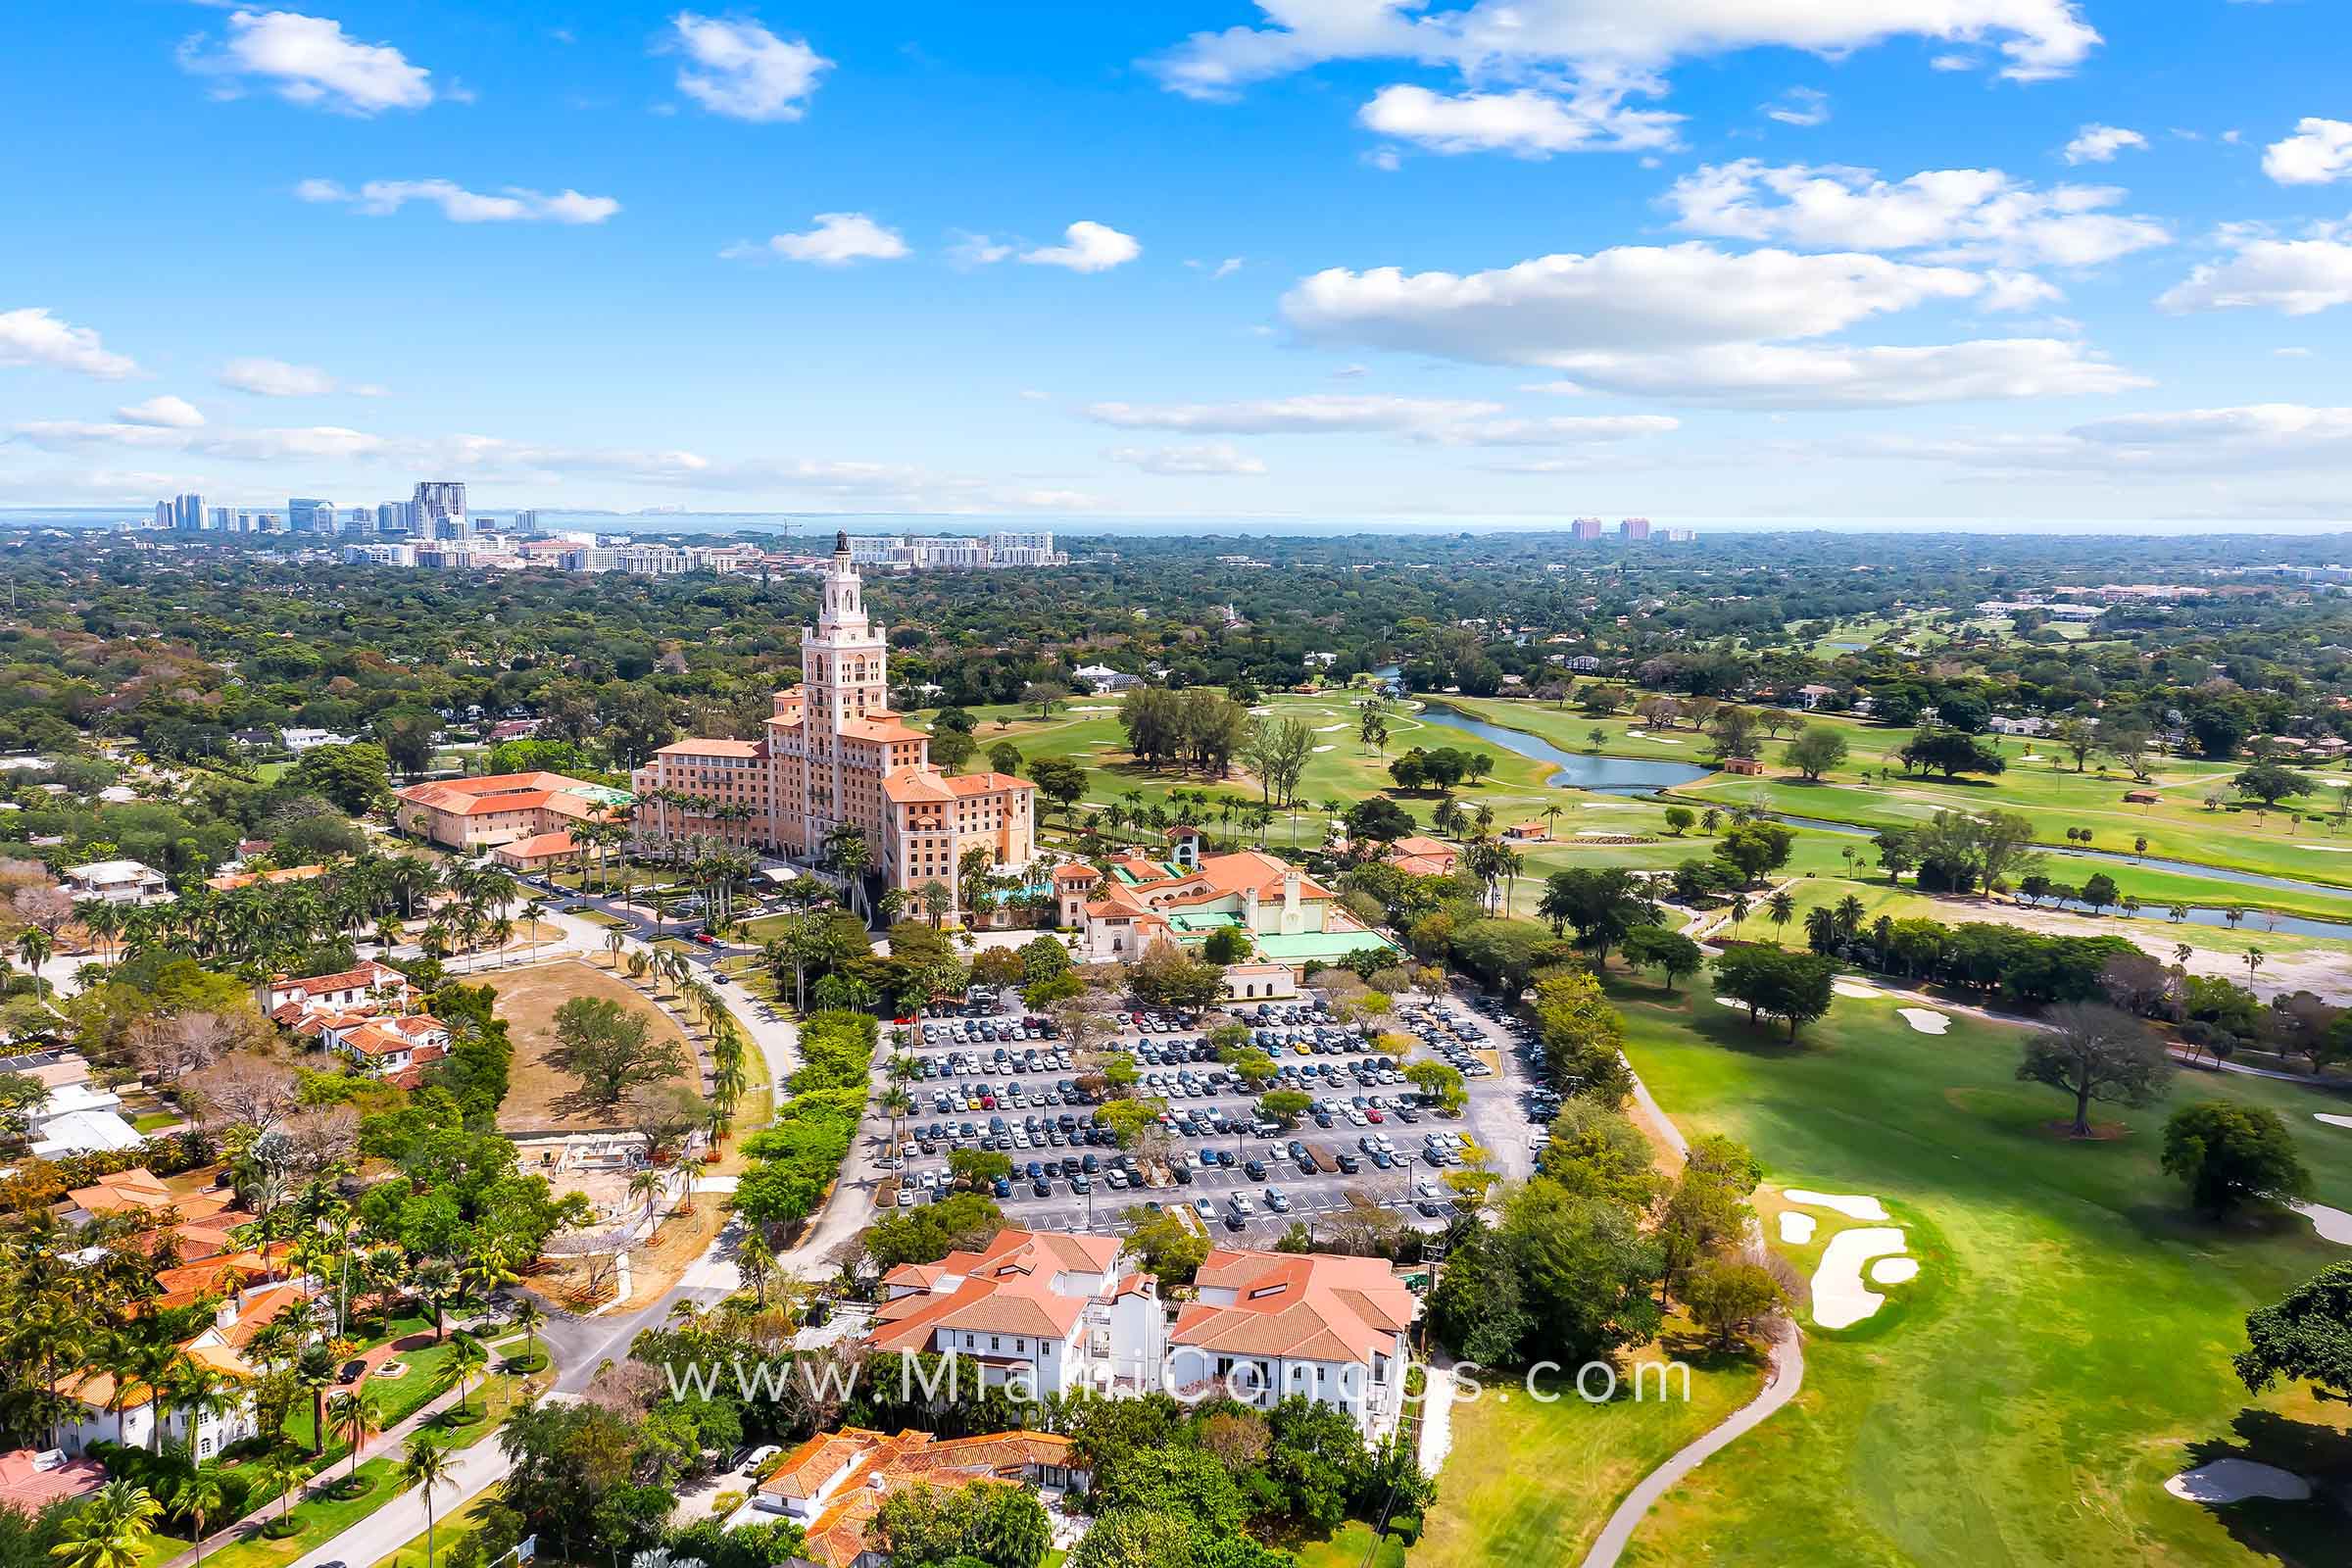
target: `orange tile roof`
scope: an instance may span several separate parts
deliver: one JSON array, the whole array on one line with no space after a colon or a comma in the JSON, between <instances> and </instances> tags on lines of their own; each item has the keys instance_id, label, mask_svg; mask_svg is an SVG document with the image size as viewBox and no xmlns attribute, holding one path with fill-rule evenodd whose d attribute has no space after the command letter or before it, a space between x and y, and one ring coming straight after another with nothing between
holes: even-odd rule
<instances>
[{"instance_id":1,"label":"orange tile roof","mask_svg":"<svg viewBox=\"0 0 2352 1568\"><path fill-rule=\"evenodd\" d=\"M792 1498L808 1498L836 1477L835 1498L807 1526L805 1551L809 1559L830 1568L848 1568L869 1549L865 1533L889 1494L911 1484L951 1488L976 1483L1017 1485L1031 1466L1072 1466L1072 1440L1041 1432L1013 1431L944 1441L911 1429L893 1437L861 1429L845 1429L806 1441L762 1486L763 1492Z\"/></svg>"},{"instance_id":2,"label":"orange tile roof","mask_svg":"<svg viewBox=\"0 0 2352 1568\"><path fill-rule=\"evenodd\" d=\"M1234 1293L1231 1305L1196 1299L1181 1311L1169 1342L1232 1355L1263 1355L1369 1365L1374 1353L1394 1353L1396 1334L1412 1321L1414 1298L1385 1260L1328 1254L1288 1254L1214 1248L1196 1274L1196 1286L1204 1293L1222 1288Z\"/></svg>"},{"instance_id":3,"label":"orange tile roof","mask_svg":"<svg viewBox=\"0 0 2352 1568\"><path fill-rule=\"evenodd\" d=\"M578 847L569 830L558 830L536 835L499 847L495 852L499 858L515 860L532 859L577 853Z\"/></svg>"},{"instance_id":4,"label":"orange tile roof","mask_svg":"<svg viewBox=\"0 0 2352 1568\"><path fill-rule=\"evenodd\" d=\"M328 868L318 863L255 873L226 873L206 879L205 886L218 891L230 891L257 884L276 884L317 878L326 874Z\"/></svg>"},{"instance_id":5,"label":"orange tile roof","mask_svg":"<svg viewBox=\"0 0 2352 1568\"><path fill-rule=\"evenodd\" d=\"M947 787L957 796L966 796L1034 790L1035 786L1029 781L1011 775L992 771L982 773L955 775L946 780Z\"/></svg>"},{"instance_id":6,"label":"orange tile roof","mask_svg":"<svg viewBox=\"0 0 2352 1568\"><path fill-rule=\"evenodd\" d=\"M764 743L722 738L691 738L674 742L660 748L656 756L683 758L693 756L751 758L764 755Z\"/></svg>"},{"instance_id":7,"label":"orange tile roof","mask_svg":"<svg viewBox=\"0 0 2352 1568\"><path fill-rule=\"evenodd\" d=\"M1065 1294L1054 1289L1055 1276L1063 1271L1101 1274L1110 1269L1121 1248L1117 1238L1028 1232L1009 1228L1000 1231L981 1252L954 1252L922 1271L894 1270L885 1283L912 1287L911 1293L881 1304L867 1342L877 1349L928 1350L935 1330L1065 1339L1077 1324L1092 1294ZM942 1294L940 1287L952 1279L956 1286Z\"/></svg>"}]
</instances>

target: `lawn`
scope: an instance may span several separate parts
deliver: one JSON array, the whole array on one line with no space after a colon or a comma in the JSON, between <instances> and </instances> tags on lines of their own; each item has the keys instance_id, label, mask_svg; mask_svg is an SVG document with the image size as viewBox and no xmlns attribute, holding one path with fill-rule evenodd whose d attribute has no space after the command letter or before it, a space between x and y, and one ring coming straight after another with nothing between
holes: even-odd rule
<instances>
[{"instance_id":1,"label":"lawn","mask_svg":"<svg viewBox=\"0 0 2352 1568\"><path fill-rule=\"evenodd\" d=\"M1401 1541L1394 1537L1378 1537L1367 1522L1349 1520L1325 1541L1296 1544L1290 1547L1301 1568L1402 1568L1407 1556Z\"/></svg>"},{"instance_id":2,"label":"lawn","mask_svg":"<svg viewBox=\"0 0 2352 1568\"><path fill-rule=\"evenodd\" d=\"M1357 739L1359 692L1337 691L1313 696L1271 696L1251 710L1271 720L1297 719L1318 733L1298 786L1299 810L1278 816L1266 834L1267 843L1310 847L1322 840L1325 802L1348 805L1394 787L1387 764L1414 746L1486 752L1495 760L1494 771L1484 785L1464 785L1458 794L1466 809L1481 804L1543 803L1553 796L1543 787L1549 768L1427 721L1396 704L1388 710L1389 738L1384 752ZM972 708L978 749L967 768L987 767L987 751L1001 741L1010 741L1027 760L1049 757L1072 760L1089 769L1089 790L1077 811L1082 819L1090 807L1165 805L1171 789L1207 789L1238 804L1257 804L1260 790L1239 770L1221 781L1197 772L1146 770L1128 753L1114 699L1082 698L1044 722L1012 707ZM1420 793L1396 796L1401 806L1425 822L1437 798ZM1240 830L1213 813L1204 825L1224 849ZM1041 804L1041 822L1051 834L1061 828L1065 815L1056 808ZM914 720L927 729L930 713Z\"/></svg>"},{"instance_id":3,"label":"lawn","mask_svg":"<svg viewBox=\"0 0 2352 1568\"><path fill-rule=\"evenodd\" d=\"M1690 1399L1659 1400L1654 1379L1639 1402L1626 1382L1607 1403L1588 1404L1566 1382L1542 1381L1537 1390L1561 1396L1553 1403L1531 1397L1527 1385L1498 1371L1482 1374L1485 1393L1476 1402L1453 1410L1454 1438L1423 1540L1409 1555L1412 1568L1499 1568L1577 1561L1626 1493L1659 1463L1752 1397L1762 1383L1762 1364L1752 1356L1722 1357L1677 1336L1647 1348L1622 1357L1625 1366L1655 1359L1679 1359L1691 1367Z\"/></svg>"},{"instance_id":4,"label":"lawn","mask_svg":"<svg viewBox=\"0 0 2352 1568\"><path fill-rule=\"evenodd\" d=\"M291 1514L299 1529L282 1540L271 1540L257 1531L206 1557L207 1568L279 1568L305 1555L375 1510L396 1494L396 1468L391 1459L379 1458L362 1462L358 1474L369 1482L368 1490L355 1497L340 1497L323 1494L296 1505ZM273 1501L254 1516L258 1519L275 1519L281 1505Z\"/></svg>"},{"instance_id":5,"label":"lawn","mask_svg":"<svg viewBox=\"0 0 2352 1568\"><path fill-rule=\"evenodd\" d=\"M2352 887L2352 840L2340 836L2345 819L2336 815L2338 774L2313 773L2322 789L2302 803L2307 812L2326 810L2326 822L2299 821L2293 811L2206 807L2208 793L2230 794L2229 781L2241 765L2170 757L2156 760L2154 783L2143 787L2118 771L2081 770L2022 738L1985 736L2007 760L2008 770L1990 780L1905 776L1891 759L1914 731L1870 725L1836 715L1812 715L1809 724L1835 728L1849 741L1846 764L1811 785L1778 763L1783 746L1768 741L1761 750L1771 773L1763 778L1716 774L1674 791L1692 807L1745 805L1871 828L1917 826L1942 809L2018 811L2033 819L2042 842L2065 849L2068 827L2089 828L2093 848L2130 855L2143 837L2151 857ZM1605 755L1704 762L1704 737L1685 725L1671 733L1682 745L1669 749L1637 718L1599 718L1531 701L1446 699L1460 711L1538 736L1566 751L1591 751L1590 730L1602 729ZM2058 874L2076 878L2103 868L2144 902L2234 904L2341 917L2326 896L2240 885L2159 869L2109 862L2060 861ZM2125 791L2151 788L2161 797L2154 806L2126 804Z\"/></svg>"},{"instance_id":6,"label":"lawn","mask_svg":"<svg viewBox=\"0 0 2352 1568\"><path fill-rule=\"evenodd\" d=\"M648 1004L634 988L600 964L567 959L501 972L488 980L498 992L497 1011L508 1023L517 1053L509 1090L498 1114L501 1131L559 1129L581 1130L621 1125L617 1112L578 1102L578 1081L547 1060L555 1047L553 1015L564 1003L577 997L604 997L651 1019L654 1037L687 1045L684 1034L671 1019Z\"/></svg>"},{"instance_id":7,"label":"lawn","mask_svg":"<svg viewBox=\"0 0 2352 1568\"><path fill-rule=\"evenodd\" d=\"M2158 1164L2163 1118L2179 1103L2225 1098L2278 1109L2315 1175L2319 1201L2352 1206L2352 1136L2312 1119L2346 1102L2286 1084L2183 1072L2163 1103L2140 1110L2101 1107L2111 1137L2079 1144L2051 1132L2069 1107L2055 1092L2014 1081L2019 1030L1957 1016L1943 1038L1913 1033L1884 1001L1841 1001L1792 1048L1714 1003L1702 983L1680 997L1640 982L1618 983L1633 1063L1686 1133L1725 1131L1757 1151L1771 1184L1878 1196L1888 1203L1924 1270L1879 1316L1840 1333L1809 1329L1806 1385L1793 1404L1696 1472L1637 1536L1628 1561L1678 1565L1707 1559L1746 1564L2312 1563L2340 1560L2340 1530L2316 1505L2210 1510L2169 1496L2161 1483L2183 1467L2230 1451L2279 1459L2304 1472L2352 1479L2346 1410L2289 1391L2249 1400L2229 1367L2247 1313L2327 1265L2352 1256L2289 1214L2224 1230L2194 1219Z\"/></svg>"}]
</instances>

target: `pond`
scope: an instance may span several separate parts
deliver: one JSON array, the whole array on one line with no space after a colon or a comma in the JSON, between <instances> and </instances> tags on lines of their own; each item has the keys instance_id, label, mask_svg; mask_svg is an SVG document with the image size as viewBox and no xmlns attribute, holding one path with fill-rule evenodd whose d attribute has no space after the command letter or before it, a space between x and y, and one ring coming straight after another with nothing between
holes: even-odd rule
<instances>
[{"instance_id":1,"label":"pond","mask_svg":"<svg viewBox=\"0 0 2352 1568\"><path fill-rule=\"evenodd\" d=\"M1474 718L1433 703L1420 716L1432 724L1457 729L1514 754L1555 765L1548 784L1618 795L1646 795L1705 778L1712 770L1690 763L1570 753L1533 735Z\"/></svg>"}]
</instances>

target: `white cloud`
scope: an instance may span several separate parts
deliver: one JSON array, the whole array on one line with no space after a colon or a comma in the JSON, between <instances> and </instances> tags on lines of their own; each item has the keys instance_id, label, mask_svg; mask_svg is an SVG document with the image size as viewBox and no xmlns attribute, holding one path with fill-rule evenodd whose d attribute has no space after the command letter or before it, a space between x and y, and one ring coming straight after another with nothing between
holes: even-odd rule
<instances>
[{"instance_id":1,"label":"white cloud","mask_svg":"<svg viewBox=\"0 0 2352 1568\"><path fill-rule=\"evenodd\" d=\"M1677 181L1663 199L1678 228L1694 233L1821 248L1928 251L1930 260L1999 261L2011 265L2091 266L2171 240L2169 229L2152 219L2108 212L2125 194L2115 187L2063 184L2039 190L1997 170L1926 171L1894 183L1878 178L1873 171L1831 166L1772 166L1745 160L1702 168Z\"/></svg>"},{"instance_id":2,"label":"white cloud","mask_svg":"<svg viewBox=\"0 0 2352 1568\"><path fill-rule=\"evenodd\" d=\"M2077 135L2062 150L2062 156L2069 165L2112 162L2119 152L2128 149L2146 150L2148 139L2138 131L2091 122L2082 126Z\"/></svg>"},{"instance_id":3,"label":"white cloud","mask_svg":"<svg viewBox=\"0 0 2352 1568\"><path fill-rule=\"evenodd\" d=\"M1220 280L1242 270L1245 264L1243 257L1228 257L1214 264L1201 260L1189 258L1184 264L1189 270L1207 271L1212 280Z\"/></svg>"},{"instance_id":4,"label":"white cloud","mask_svg":"<svg viewBox=\"0 0 2352 1568\"><path fill-rule=\"evenodd\" d=\"M2266 147L2263 162L2264 172L2276 182L2285 185L2330 183L2352 172L2352 122L2308 116L2298 122L2295 134Z\"/></svg>"},{"instance_id":5,"label":"white cloud","mask_svg":"<svg viewBox=\"0 0 2352 1568\"><path fill-rule=\"evenodd\" d=\"M1528 88L1504 92L1470 92L1449 97L1413 84L1385 86L1359 110L1358 122L1370 129L1446 155L1500 151L1538 160L1555 153L1592 150L1625 151L1673 146L1682 117L1662 112L1627 110L1622 102L1633 85L1655 92L1655 82L1609 87L1583 87L1564 96Z\"/></svg>"},{"instance_id":6,"label":"white cloud","mask_svg":"<svg viewBox=\"0 0 2352 1568\"><path fill-rule=\"evenodd\" d=\"M389 44L365 44L345 34L339 22L289 12L237 10L229 17L225 37L217 44L201 35L182 46L179 57L184 70L222 78L224 95L236 96L241 78L258 78L286 101L365 117L390 109L419 109L434 101L428 71L410 63L399 49Z\"/></svg>"},{"instance_id":7,"label":"white cloud","mask_svg":"<svg viewBox=\"0 0 2352 1568\"><path fill-rule=\"evenodd\" d=\"M1304 337L1325 342L1350 342L1486 363L1557 365L1563 357L1592 350L1817 336L1927 302L1974 300L1986 286L1979 273L1953 268L1921 266L1861 254L1798 255L1773 248L1733 256L1701 242L1665 247L1617 247L1591 255L1555 254L1495 270L1468 273L1330 270L1302 279L1281 301L1285 317Z\"/></svg>"},{"instance_id":8,"label":"white cloud","mask_svg":"<svg viewBox=\"0 0 2352 1568\"><path fill-rule=\"evenodd\" d=\"M217 378L222 386L256 395L282 398L327 396L346 389L362 395L376 395L379 388L360 387L345 389L323 368L261 357L241 357L227 362Z\"/></svg>"},{"instance_id":9,"label":"white cloud","mask_svg":"<svg viewBox=\"0 0 2352 1568\"><path fill-rule=\"evenodd\" d=\"M1886 436L1872 438L1864 448L1869 454L1912 462L1925 457L1996 472L2074 472L2111 479L2137 474L2267 475L2289 467L2352 467L2352 408L2263 404L2148 413L2094 419L2062 432L1963 434L1934 439Z\"/></svg>"},{"instance_id":10,"label":"white cloud","mask_svg":"<svg viewBox=\"0 0 2352 1568\"><path fill-rule=\"evenodd\" d=\"M1986 290L1981 308L1989 312L2014 312L2028 310L2063 299L2063 292L2054 285L2033 273L1996 270L1986 271Z\"/></svg>"},{"instance_id":11,"label":"white cloud","mask_svg":"<svg viewBox=\"0 0 2352 1568\"><path fill-rule=\"evenodd\" d=\"M2333 232L2323 224L2321 237L2295 240L2237 236L2233 253L2225 260L2196 266L2186 279L2158 297L2159 308L2176 313L2220 309L2270 308L2291 317L2311 315L2352 301L2352 244L2328 236Z\"/></svg>"},{"instance_id":12,"label":"white cloud","mask_svg":"<svg viewBox=\"0 0 2352 1568\"><path fill-rule=\"evenodd\" d=\"M1775 102L1762 106L1762 111L1769 119L1794 126L1811 127L1826 123L1831 118L1828 95L1820 90L1799 86L1789 88Z\"/></svg>"},{"instance_id":13,"label":"white cloud","mask_svg":"<svg viewBox=\"0 0 2352 1568\"><path fill-rule=\"evenodd\" d=\"M1503 406L1487 401L1420 399L1373 395L1311 394L1288 398L1228 403L1139 406L1121 402L1095 403L1086 410L1091 418L1118 427L1245 434L1352 432L1399 432L1429 429L1500 414Z\"/></svg>"},{"instance_id":14,"label":"white cloud","mask_svg":"<svg viewBox=\"0 0 2352 1568\"><path fill-rule=\"evenodd\" d=\"M815 215L815 227L805 233L777 233L763 245L743 243L727 247L720 255L728 259L772 256L828 267L848 266L859 261L904 259L910 252L899 233L858 213L826 213Z\"/></svg>"},{"instance_id":15,"label":"white cloud","mask_svg":"<svg viewBox=\"0 0 2352 1568\"><path fill-rule=\"evenodd\" d=\"M1503 406L1492 401L1320 393L1267 400L1142 406L1118 402L1092 404L1086 413L1098 421L1119 427L1234 434L1387 433L1445 445L1559 445L1621 440L1664 433L1679 426L1670 416L1638 415L1531 418L1506 416Z\"/></svg>"},{"instance_id":16,"label":"white cloud","mask_svg":"<svg viewBox=\"0 0 2352 1568\"><path fill-rule=\"evenodd\" d=\"M41 367L69 370L106 380L122 380L140 372L133 359L105 349L99 332L63 321L45 308L21 308L0 312L0 367Z\"/></svg>"},{"instance_id":17,"label":"white cloud","mask_svg":"<svg viewBox=\"0 0 2352 1568\"><path fill-rule=\"evenodd\" d=\"M1081 272L1102 271L1134 260L1143 249L1134 237L1093 220L1077 220L1066 227L1064 245L1038 248L1022 253L1019 260L1027 264L1058 267Z\"/></svg>"},{"instance_id":18,"label":"white cloud","mask_svg":"<svg viewBox=\"0 0 2352 1568\"><path fill-rule=\"evenodd\" d=\"M476 193L445 179L368 181L353 191L330 179L301 180L295 194L303 201L319 204L342 204L368 216L390 216L413 201L437 205L448 220L459 222L550 221L570 225L601 224L621 210L621 203L610 197L588 196L570 189L552 195L513 185L495 194Z\"/></svg>"},{"instance_id":19,"label":"white cloud","mask_svg":"<svg viewBox=\"0 0 2352 1568\"><path fill-rule=\"evenodd\" d=\"M952 265L968 268L991 265L1004 261L1014 254L1015 246L996 240L987 234L957 231L956 239L948 248L947 254Z\"/></svg>"},{"instance_id":20,"label":"white cloud","mask_svg":"<svg viewBox=\"0 0 2352 1568\"><path fill-rule=\"evenodd\" d=\"M1107 455L1113 460L1151 473L1164 475L1260 475L1267 471L1264 462L1228 443L1219 443L1154 448L1122 447L1110 449Z\"/></svg>"},{"instance_id":21,"label":"white cloud","mask_svg":"<svg viewBox=\"0 0 2352 1568\"><path fill-rule=\"evenodd\" d=\"M2314 350L2304 346L2287 346L2276 348L2272 351L2273 355L2279 358L2306 359L2314 357Z\"/></svg>"},{"instance_id":22,"label":"white cloud","mask_svg":"<svg viewBox=\"0 0 2352 1568\"><path fill-rule=\"evenodd\" d=\"M2100 40L2073 0L1478 0L1437 11L1420 0L1257 0L1272 25L1197 33L1149 65L1171 90L1201 99L1229 99L1244 85L1338 60L1404 59L1486 75L1567 71L1585 76L1615 70L1663 68L1677 59L1777 45L1834 57L1901 36L1991 46L2004 58L2003 74L2025 81L2071 73Z\"/></svg>"},{"instance_id":23,"label":"white cloud","mask_svg":"<svg viewBox=\"0 0 2352 1568\"><path fill-rule=\"evenodd\" d=\"M718 20L683 11L673 18L671 45L684 53L692 64L681 68L676 78L678 89L712 113L757 123L800 121L819 75L833 64L802 41L782 39L756 21Z\"/></svg>"},{"instance_id":24,"label":"white cloud","mask_svg":"<svg viewBox=\"0 0 2352 1568\"><path fill-rule=\"evenodd\" d=\"M1556 363L1586 387L1625 394L1757 409L1825 409L1912 406L1949 402L2113 394L2153 384L2066 340L2047 338L1977 340L1944 345L1874 347L1750 343L1705 345L1659 353L1598 352L1563 356Z\"/></svg>"},{"instance_id":25,"label":"white cloud","mask_svg":"<svg viewBox=\"0 0 2352 1568\"><path fill-rule=\"evenodd\" d=\"M125 423L174 429L190 429L202 426L207 422L202 413L184 399L167 394L120 408L116 412L117 419Z\"/></svg>"}]
</instances>

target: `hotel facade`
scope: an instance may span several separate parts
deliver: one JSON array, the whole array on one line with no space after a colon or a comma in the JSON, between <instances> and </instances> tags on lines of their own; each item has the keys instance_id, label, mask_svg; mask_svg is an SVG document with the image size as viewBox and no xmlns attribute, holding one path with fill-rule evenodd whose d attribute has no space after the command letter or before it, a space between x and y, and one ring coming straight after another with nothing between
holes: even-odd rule
<instances>
[{"instance_id":1,"label":"hotel facade","mask_svg":"<svg viewBox=\"0 0 2352 1568\"><path fill-rule=\"evenodd\" d=\"M859 829L888 888L910 893L935 880L953 889L961 856L981 847L999 868L1023 868L1035 858L1035 786L1000 772L949 775L928 759L929 736L906 725L889 704L886 628L868 620L849 541L843 533L822 583L819 619L802 635L804 684L776 695L760 740L688 739L665 746L632 776L637 835L645 843L696 837L812 860L822 854L827 837L846 823Z\"/></svg>"}]
</instances>

